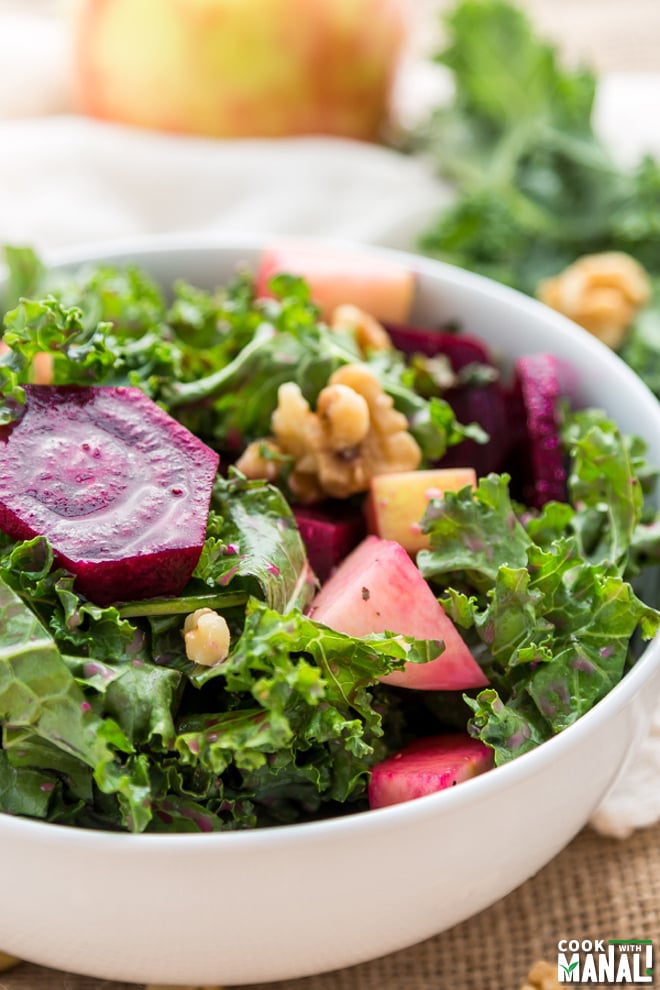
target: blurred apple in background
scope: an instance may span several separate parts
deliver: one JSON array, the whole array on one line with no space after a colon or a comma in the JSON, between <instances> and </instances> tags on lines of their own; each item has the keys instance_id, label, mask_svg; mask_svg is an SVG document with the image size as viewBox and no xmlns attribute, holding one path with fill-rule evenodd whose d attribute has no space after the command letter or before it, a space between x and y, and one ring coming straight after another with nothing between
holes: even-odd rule
<instances>
[{"instance_id":1,"label":"blurred apple in background","mask_svg":"<svg viewBox=\"0 0 660 990\"><path fill-rule=\"evenodd\" d=\"M75 71L80 110L96 117L175 132L222 137L271 137L306 134L339 135L357 139L378 140L386 124L391 88L406 32L405 0L76 0L74 5Z\"/></svg>"}]
</instances>

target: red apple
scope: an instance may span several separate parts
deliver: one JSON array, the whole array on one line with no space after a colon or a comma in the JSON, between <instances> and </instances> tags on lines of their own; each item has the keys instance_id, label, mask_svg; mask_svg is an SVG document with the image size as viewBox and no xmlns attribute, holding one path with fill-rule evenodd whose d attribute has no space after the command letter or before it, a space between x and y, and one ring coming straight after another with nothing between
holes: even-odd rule
<instances>
[{"instance_id":1,"label":"red apple","mask_svg":"<svg viewBox=\"0 0 660 990\"><path fill-rule=\"evenodd\" d=\"M369 536L349 554L324 584L309 608L309 616L335 630L357 638L388 630L422 640L443 641L443 649L435 658L424 663L408 662L403 669L394 671L380 678L386 683L411 689L430 690L461 690L485 686L488 681L464 640L404 548L395 542Z\"/></svg>"},{"instance_id":2,"label":"red apple","mask_svg":"<svg viewBox=\"0 0 660 990\"><path fill-rule=\"evenodd\" d=\"M404 0L78 0L74 6L75 67L80 109L96 117L182 133L230 137L272 137L301 134L334 134L359 139L376 139L382 131L396 64L405 35Z\"/></svg>"}]
</instances>

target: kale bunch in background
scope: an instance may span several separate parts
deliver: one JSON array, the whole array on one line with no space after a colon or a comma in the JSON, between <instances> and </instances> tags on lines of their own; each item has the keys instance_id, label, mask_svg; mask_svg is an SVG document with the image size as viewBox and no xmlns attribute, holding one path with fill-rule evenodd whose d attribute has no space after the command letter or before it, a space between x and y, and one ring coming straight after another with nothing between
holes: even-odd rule
<instances>
[{"instance_id":1,"label":"kale bunch in background","mask_svg":"<svg viewBox=\"0 0 660 990\"><path fill-rule=\"evenodd\" d=\"M660 165L648 156L630 171L619 166L593 128L592 115L597 79L590 70L563 67L556 49L539 38L523 10L506 0L461 0L446 16L446 46L435 59L450 70L454 85L453 102L439 108L416 136L416 148L430 156L440 174L455 185L458 195L455 203L436 218L420 238L419 247L425 252L533 294L542 279L555 275L582 255L615 249L634 256L653 276L660 274ZM633 331L623 356L660 396L660 312L655 308Z\"/></svg>"}]
</instances>

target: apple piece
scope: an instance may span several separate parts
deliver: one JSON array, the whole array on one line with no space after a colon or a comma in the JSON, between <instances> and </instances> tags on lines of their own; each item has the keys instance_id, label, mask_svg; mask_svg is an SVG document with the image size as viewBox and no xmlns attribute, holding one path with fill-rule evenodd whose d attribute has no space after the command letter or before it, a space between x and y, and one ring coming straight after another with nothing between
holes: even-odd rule
<instances>
[{"instance_id":1,"label":"apple piece","mask_svg":"<svg viewBox=\"0 0 660 990\"><path fill-rule=\"evenodd\" d=\"M366 257L357 252L350 252L296 242L280 242L265 249L261 257L257 275L257 295L271 296L268 286L270 279L280 272L301 276L309 283L313 299L320 308L323 319L329 320L336 307L345 304L353 304L380 321L402 321L407 318L412 306L415 289L415 277L413 272L384 258Z\"/></svg>"},{"instance_id":2,"label":"apple piece","mask_svg":"<svg viewBox=\"0 0 660 990\"><path fill-rule=\"evenodd\" d=\"M74 80L78 103L83 112L100 118L175 132L220 137L273 137L308 134L338 135L361 140L382 140L397 65L407 33L407 13L402 0L249 0L72 0Z\"/></svg>"},{"instance_id":3,"label":"apple piece","mask_svg":"<svg viewBox=\"0 0 660 990\"><path fill-rule=\"evenodd\" d=\"M368 794L370 808L376 809L412 800L448 788L491 769L494 764L493 750L480 741L464 733L435 736L418 740L372 768Z\"/></svg>"},{"instance_id":4,"label":"apple piece","mask_svg":"<svg viewBox=\"0 0 660 990\"><path fill-rule=\"evenodd\" d=\"M309 613L312 618L340 632L356 637L388 631L414 637L421 640L443 640L445 649L438 657L426 663L407 663L404 668L386 675L382 681L401 687L431 690L462 690L486 685L488 681L455 627L406 551L400 544L370 535L347 557L323 586L310 607Z\"/></svg>"},{"instance_id":5,"label":"apple piece","mask_svg":"<svg viewBox=\"0 0 660 990\"><path fill-rule=\"evenodd\" d=\"M476 487L476 472L470 467L459 467L399 472L377 475L372 478L365 508L369 531L382 538L398 542L411 554L415 554L420 550L429 547L429 537L421 530L421 521L430 499L441 498L446 491L458 491L467 486Z\"/></svg>"}]
</instances>

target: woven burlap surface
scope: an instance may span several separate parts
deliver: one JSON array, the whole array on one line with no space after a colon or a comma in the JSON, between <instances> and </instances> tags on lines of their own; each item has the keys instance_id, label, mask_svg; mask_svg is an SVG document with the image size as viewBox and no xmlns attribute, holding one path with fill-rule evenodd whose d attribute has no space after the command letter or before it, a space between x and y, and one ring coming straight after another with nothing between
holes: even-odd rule
<instances>
[{"instance_id":1,"label":"woven burlap surface","mask_svg":"<svg viewBox=\"0 0 660 990\"><path fill-rule=\"evenodd\" d=\"M600 938L605 939L660 938L660 825L638 832L625 841L603 838L587 828L550 864L505 899L470 920L415 947L363 965L315 977L260 986L260 990L384 990L518 990L534 960L545 958L556 963L559 938ZM0 990L125 990L136 985L94 980L23 964L11 972L0 974Z\"/></svg>"}]
</instances>

